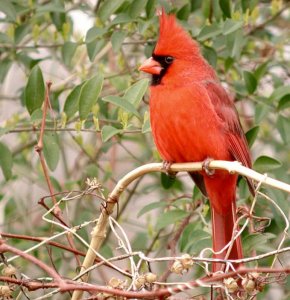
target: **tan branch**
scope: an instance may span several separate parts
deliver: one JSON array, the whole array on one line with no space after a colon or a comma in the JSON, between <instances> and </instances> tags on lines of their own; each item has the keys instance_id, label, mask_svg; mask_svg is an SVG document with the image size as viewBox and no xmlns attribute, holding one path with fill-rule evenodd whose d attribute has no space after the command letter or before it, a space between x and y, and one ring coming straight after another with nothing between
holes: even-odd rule
<instances>
[{"instance_id":1,"label":"tan branch","mask_svg":"<svg viewBox=\"0 0 290 300\"><path fill-rule=\"evenodd\" d=\"M100 217L99 217L98 222L92 232L92 239L80 272L81 273L91 267L94 262L97 253L106 237L108 220L109 216L113 213L113 210L120 196L127 187L131 183L138 178L148 173L155 172L165 172L162 163L153 163L144 165L133 170L120 179L102 208ZM267 176L267 174L261 174L243 166L239 162L219 161L212 161L208 164L210 169L220 169L225 170L232 174L236 173L254 180L262 184L270 186L290 193L290 185L274 179ZM197 162L195 163L180 163L172 164L169 171L178 172L201 171L203 167L203 162ZM82 295L82 291L75 291L72 296L72 300L80 299ZM88 282L88 274L86 274L80 278L84 282Z\"/></svg>"}]
</instances>

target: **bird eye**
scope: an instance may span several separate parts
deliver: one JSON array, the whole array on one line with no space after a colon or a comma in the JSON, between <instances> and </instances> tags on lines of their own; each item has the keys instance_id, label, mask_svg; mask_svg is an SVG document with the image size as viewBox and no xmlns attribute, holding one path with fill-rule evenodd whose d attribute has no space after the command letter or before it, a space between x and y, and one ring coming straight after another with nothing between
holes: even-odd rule
<instances>
[{"instance_id":1,"label":"bird eye","mask_svg":"<svg viewBox=\"0 0 290 300\"><path fill-rule=\"evenodd\" d=\"M167 64L171 64L173 62L174 58L171 56L167 56L165 57L165 61Z\"/></svg>"}]
</instances>

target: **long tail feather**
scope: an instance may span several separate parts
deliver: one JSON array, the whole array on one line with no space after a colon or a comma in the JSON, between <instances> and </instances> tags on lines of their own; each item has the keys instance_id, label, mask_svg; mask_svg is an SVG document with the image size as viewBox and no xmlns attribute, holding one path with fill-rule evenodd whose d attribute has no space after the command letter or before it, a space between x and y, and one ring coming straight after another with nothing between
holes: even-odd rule
<instances>
[{"instance_id":1,"label":"long tail feather","mask_svg":"<svg viewBox=\"0 0 290 300\"><path fill-rule=\"evenodd\" d=\"M232 240L234 228L234 225L236 221L236 206L235 202L232 202L232 209L225 215L219 214L212 206L212 223L213 245L213 249L216 253L220 251ZM230 247L224 251L220 253L214 255L215 258L219 258L224 259L224 258L233 259L239 259L243 258L242 245L240 235L236 240L231 243ZM222 269L225 264L215 263L213 266L213 272L215 272ZM230 249L229 255L227 257L227 253ZM237 267L237 265L234 266Z\"/></svg>"}]
</instances>

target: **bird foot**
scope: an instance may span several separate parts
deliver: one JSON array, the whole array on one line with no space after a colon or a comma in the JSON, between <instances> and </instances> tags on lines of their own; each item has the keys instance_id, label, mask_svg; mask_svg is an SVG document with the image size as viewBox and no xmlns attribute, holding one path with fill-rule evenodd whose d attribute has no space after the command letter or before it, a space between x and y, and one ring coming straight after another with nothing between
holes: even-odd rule
<instances>
[{"instance_id":1,"label":"bird foot","mask_svg":"<svg viewBox=\"0 0 290 300\"><path fill-rule=\"evenodd\" d=\"M211 176L215 174L215 170L213 170L209 169L209 166L210 162L214 159L208 158L207 158L203 161L202 166L202 168L208 176Z\"/></svg>"},{"instance_id":2,"label":"bird foot","mask_svg":"<svg viewBox=\"0 0 290 300\"><path fill-rule=\"evenodd\" d=\"M176 177L177 172L174 172L170 170L170 168L172 164L172 162L168 161L163 161L162 164L163 164L162 167L162 171L163 169L166 173L166 175L173 179Z\"/></svg>"}]
</instances>

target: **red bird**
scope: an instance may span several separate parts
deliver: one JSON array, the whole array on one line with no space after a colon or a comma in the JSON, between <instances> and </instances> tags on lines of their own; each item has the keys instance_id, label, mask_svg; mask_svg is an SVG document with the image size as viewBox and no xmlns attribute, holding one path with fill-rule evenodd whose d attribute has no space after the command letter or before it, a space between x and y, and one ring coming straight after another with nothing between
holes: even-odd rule
<instances>
[{"instance_id":1,"label":"red bird","mask_svg":"<svg viewBox=\"0 0 290 300\"><path fill-rule=\"evenodd\" d=\"M248 145L240 123L238 115L233 102L219 81L214 70L202 56L198 45L182 27L178 24L174 15L166 15L163 10L160 16L160 31L158 40L151 57L142 64L139 70L152 74L152 81L150 89L150 119L154 141L163 160L170 163L177 162L189 162L215 160L239 161L245 166L251 168L251 160ZM217 170L212 174L206 169L198 173L189 173L203 193L209 197L211 205L213 244L213 250L218 253L232 238L234 224L236 220L236 191L237 175L230 174L226 171ZM237 238L232 247L228 258L233 259L243 258L241 239ZM213 272L222 269L222 264L213 264ZM225 258L227 251L213 256L217 258ZM250 189L253 193L253 185L249 182Z\"/></svg>"}]
</instances>

